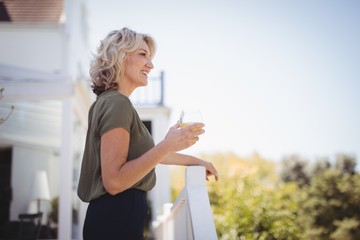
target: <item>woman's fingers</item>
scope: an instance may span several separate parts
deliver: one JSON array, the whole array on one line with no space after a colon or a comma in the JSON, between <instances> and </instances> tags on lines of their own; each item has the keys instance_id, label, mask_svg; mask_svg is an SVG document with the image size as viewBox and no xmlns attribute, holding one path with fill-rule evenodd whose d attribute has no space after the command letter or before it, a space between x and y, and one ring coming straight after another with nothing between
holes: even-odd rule
<instances>
[{"instance_id":1,"label":"woman's fingers","mask_svg":"<svg viewBox=\"0 0 360 240\"><path fill-rule=\"evenodd\" d=\"M174 147L174 151L178 151L183 150L193 145L198 141L199 141L199 136L205 133L205 131L203 128L205 125L202 123L195 123L182 127L180 127L180 123L178 121L176 124L171 127L165 138L170 142L172 142L172 146Z\"/></svg>"},{"instance_id":2,"label":"woman's fingers","mask_svg":"<svg viewBox=\"0 0 360 240\"><path fill-rule=\"evenodd\" d=\"M206 180L208 180L208 177L213 176L214 176L216 181L218 181L218 175L217 171L211 162L203 161L205 162L206 174Z\"/></svg>"}]
</instances>

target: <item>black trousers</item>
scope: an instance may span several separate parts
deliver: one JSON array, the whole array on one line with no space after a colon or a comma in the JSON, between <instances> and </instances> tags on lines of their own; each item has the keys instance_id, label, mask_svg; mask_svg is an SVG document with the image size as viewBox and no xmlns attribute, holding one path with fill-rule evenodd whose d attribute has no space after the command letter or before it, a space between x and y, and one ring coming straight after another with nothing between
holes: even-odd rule
<instances>
[{"instance_id":1,"label":"black trousers","mask_svg":"<svg viewBox=\"0 0 360 240\"><path fill-rule=\"evenodd\" d=\"M147 211L146 196L146 192L136 189L129 189L114 196L106 194L90 202L87 211L83 231L83 240L144 240L144 228Z\"/></svg>"}]
</instances>

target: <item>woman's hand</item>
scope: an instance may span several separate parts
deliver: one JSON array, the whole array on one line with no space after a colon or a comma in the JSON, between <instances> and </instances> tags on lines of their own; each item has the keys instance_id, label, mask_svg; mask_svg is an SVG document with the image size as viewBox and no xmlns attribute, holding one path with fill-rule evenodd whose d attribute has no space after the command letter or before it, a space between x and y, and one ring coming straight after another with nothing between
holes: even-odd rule
<instances>
[{"instance_id":1,"label":"woman's hand","mask_svg":"<svg viewBox=\"0 0 360 240\"><path fill-rule=\"evenodd\" d=\"M164 140L168 145L171 149L172 152L175 152L183 150L193 145L199 140L199 136L203 134L206 131L202 128L205 126L203 123L195 123L182 128L180 128L180 126L179 122L170 128Z\"/></svg>"},{"instance_id":2,"label":"woman's hand","mask_svg":"<svg viewBox=\"0 0 360 240\"><path fill-rule=\"evenodd\" d=\"M206 171L206 181L207 179L208 181L210 176L214 176L216 181L218 181L218 174L216 169L215 168L212 163L207 161L201 160L200 165L205 167Z\"/></svg>"},{"instance_id":3,"label":"woman's hand","mask_svg":"<svg viewBox=\"0 0 360 240\"><path fill-rule=\"evenodd\" d=\"M205 161L196 157L185 154L177 153L171 153L161 161L162 164L173 165L194 166L201 166L205 167L206 173L206 181L207 179L208 181L210 176L214 176L216 181L218 180L218 174L216 169L212 163L207 161Z\"/></svg>"},{"instance_id":4,"label":"woman's hand","mask_svg":"<svg viewBox=\"0 0 360 240\"><path fill-rule=\"evenodd\" d=\"M163 164L190 165L199 165L205 167L206 171L206 180L209 180L209 177L214 176L216 181L218 181L218 175L217 171L211 162L205 161L198 158L182 154L176 153L175 152L183 150L195 144L199 140L199 136L203 134L206 131L202 128L205 126L203 123L196 123L180 128L179 122L172 126L169 130L164 140L172 149L173 154L171 154L162 161Z\"/></svg>"}]
</instances>

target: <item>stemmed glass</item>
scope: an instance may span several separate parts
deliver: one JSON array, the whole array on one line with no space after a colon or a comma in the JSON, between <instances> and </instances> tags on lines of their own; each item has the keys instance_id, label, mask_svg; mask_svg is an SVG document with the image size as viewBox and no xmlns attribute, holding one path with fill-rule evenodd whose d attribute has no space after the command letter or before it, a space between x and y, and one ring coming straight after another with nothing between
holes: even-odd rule
<instances>
[{"instance_id":1,"label":"stemmed glass","mask_svg":"<svg viewBox=\"0 0 360 240\"><path fill-rule=\"evenodd\" d=\"M180 127L184 127L194 123L202 123L203 121L202 115L200 111L195 109L185 109L187 110L182 110L180 114Z\"/></svg>"}]
</instances>

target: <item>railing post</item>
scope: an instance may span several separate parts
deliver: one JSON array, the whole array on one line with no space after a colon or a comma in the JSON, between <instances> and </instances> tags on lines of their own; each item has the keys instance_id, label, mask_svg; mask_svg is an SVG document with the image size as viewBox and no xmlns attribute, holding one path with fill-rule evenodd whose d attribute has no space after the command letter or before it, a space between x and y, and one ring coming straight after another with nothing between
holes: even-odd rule
<instances>
[{"instance_id":1,"label":"railing post","mask_svg":"<svg viewBox=\"0 0 360 240\"><path fill-rule=\"evenodd\" d=\"M185 186L173 204L167 205L165 207L163 215L158 216L158 220L153 223L156 239L161 240L218 240L214 223L207 190L206 185L206 175L205 168L200 166L190 166L186 168L185 177ZM172 206L170 212L169 210L170 206Z\"/></svg>"},{"instance_id":2,"label":"railing post","mask_svg":"<svg viewBox=\"0 0 360 240\"><path fill-rule=\"evenodd\" d=\"M191 166L186 168L186 182L187 196L191 221L192 225L193 239L198 240L206 239L209 240L217 239L217 236L215 227L211 208L208 196L206 185L206 175L205 168L201 166Z\"/></svg>"}]
</instances>

